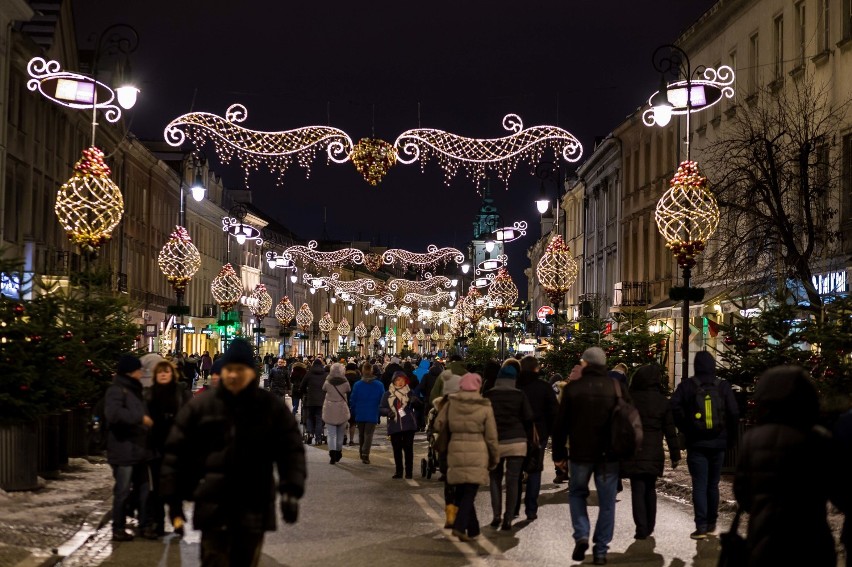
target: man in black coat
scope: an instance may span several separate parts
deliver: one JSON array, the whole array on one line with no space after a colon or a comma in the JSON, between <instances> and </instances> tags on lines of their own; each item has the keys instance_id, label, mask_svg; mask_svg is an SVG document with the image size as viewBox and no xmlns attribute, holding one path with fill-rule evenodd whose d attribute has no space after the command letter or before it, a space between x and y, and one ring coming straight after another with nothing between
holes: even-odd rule
<instances>
[{"instance_id":1,"label":"man in black coat","mask_svg":"<svg viewBox=\"0 0 852 567\"><path fill-rule=\"evenodd\" d=\"M195 502L193 522L195 528L202 531L201 558L202 566L252 566L258 563L265 531L276 530L274 464L277 468L281 512L286 523L296 522L299 498L303 495L306 474L304 450L295 419L280 398L260 388L255 370L251 344L237 338L222 358L223 365L220 386L200 394L181 410L167 441L162 474L163 493Z\"/></svg>"},{"instance_id":2,"label":"man in black coat","mask_svg":"<svg viewBox=\"0 0 852 567\"><path fill-rule=\"evenodd\" d=\"M323 389L328 372L321 357L316 357L311 367L302 380L300 389L303 396L303 410L305 417L306 429L315 445L321 445L324 427L322 417L322 409L325 399L325 393Z\"/></svg>"},{"instance_id":3,"label":"man in black coat","mask_svg":"<svg viewBox=\"0 0 852 567\"><path fill-rule=\"evenodd\" d=\"M617 401L615 382L608 376L605 353L598 347L590 347L581 356L581 377L565 387L553 432L553 459L556 466L564 470L568 465L567 460L569 456L566 441L570 440L570 476L569 501L572 522L574 531L575 547L572 557L575 561L582 561L589 546L589 533L590 527L587 508L587 499L589 495L589 482L593 474L598 494L600 511L595 529L593 555L595 564L605 564L607 551L613 536L618 475L618 460L611 455L611 415Z\"/></svg>"},{"instance_id":4,"label":"man in black coat","mask_svg":"<svg viewBox=\"0 0 852 567\"><path fill-rule=\"evenodd\" d=\"M138 358L128 353L120 357L115 378L105 395L104 411L107 424L107 459L112 468L115 481L113 497L113 517L112 524L114 541L130 541L134 536L126 531L125 507L132 488L138 501L139 523L138 534L150 539L157 538L148 524L147 504L149 492L148 462L150 455L148 448L148 433L154 423L147 413L141 381L142 375L142 364Z\"/></svg>"},{"instance_id":5,"label":"man in black coat","mask_svg":"<svg viewBox=\"0 0 852 567\"><path fill-rule=\"evenodd\" d=\"M551 427L557 415L559 407L555 393L552 387L540 377L540 362L535 356L527 355L520 360L521 371L516 381L516 387L525 393L532 410L533 423L537 433L542 453L546 446L551 432ZM527 471L526 493L524 499L525 513L527 520L531 521L537 519L538 499L540 493L542 469L540 465L536 471Z\"/></svg>"},{"instance_id":6,"label":"man in black coat","mask_svg":"<svg viewBox=\"0 0 852 567\"><path fill-rule=\"evenodd\" d=\"M729 382L717 378L715 373L716 361L708 351L697 352L694 361L694 376L680 382L671 399L673 413L676 425L686 438L687 464L693 485L692 492L696 530L689 535L693 539L704 539L716 529L719 501L719 485L726 449L731 444L735 444L738 430L739 410ZM698 405L699 387L704 388L708 395L716 397L723 407L724 417L711 415L715 427L707 429L701 426L705 423L705 404Z\"/></svg>"},{"instance_id":7,"label":"man in black coat","mask_svg":"<svg viewBox=\"0 0 852 567\"><path fill-rule=\"evenodd\" d=\"M283 358L279 358L269 373L270 387L270 392L283 399L290 389L290 385L286 362Z\"/></svg>"}]
</instances>

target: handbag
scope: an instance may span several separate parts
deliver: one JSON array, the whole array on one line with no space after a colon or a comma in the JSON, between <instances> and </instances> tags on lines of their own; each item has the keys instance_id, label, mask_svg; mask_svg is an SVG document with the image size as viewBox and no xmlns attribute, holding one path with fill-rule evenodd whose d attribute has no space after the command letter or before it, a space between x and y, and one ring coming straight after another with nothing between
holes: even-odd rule
<instances>
[{"instance_id":1,"label":"handbag","mask_svg":"<svg viewBox=\"0 0 852 567\"><path fill-rule=\"evenodd\" d=\"M739 524L742 513L742 509L738 507L736 514L730 527L729 531L720 535L721 552L718 563L718 567L746 567L748 563L748 548L746 540L738 533Z\"/></svg>"},{"instance_id":2,"label":"handbag","mask_svg":"<svg viewBox=\"0 0 852 567\"><path fill-rule=\"evenodd\" d=\"M540 438L535 424L533 424L532 438L527 440L527 453L523 463L523 471L529 473L541 472L543 469L543 448L541 447Z\"/></svg>"}]
</instances>

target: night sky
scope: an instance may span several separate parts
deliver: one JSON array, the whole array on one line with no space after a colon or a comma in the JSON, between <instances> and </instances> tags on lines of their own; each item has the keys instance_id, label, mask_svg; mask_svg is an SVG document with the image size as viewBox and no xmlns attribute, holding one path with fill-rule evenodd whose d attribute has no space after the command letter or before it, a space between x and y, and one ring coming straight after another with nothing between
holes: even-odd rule
<instances>
[{"instance_id":1,"label":"night sky","mask_svg":"<svg viewBox=\"0 0 852 567\"><path fill-rule=\"evenodd\" d=\"M598 0L390 2L383 0L353 2L321 1L74 0L79 48L91 48L94 35L112 22L133 24L142 39L131 63L142 92L132 115L131 129L139 138L160 140L167 121L194 108L222 115L230 103L241 102L250 114L244 126L260 130L280 130L325 123L343 129L355 140L373 134L392 143L401 131L418 127L418 101L421 105L420 124L474 137L502 137L501 117L511 112L521 115L525 125L557 124L577 136L589 156L596 136L605 136L654 91L659 79L649 63L656 46L672 41L713 4L713 0ZM428 244L463 246L472 236L471 223L481 201L473 184L460 175L446 187L441 167L432 160L422 174L419 165L396 165L377 188L367 184L350 164L328 164L322 153L312 167L310 179L294 164L280 186L263 171L250 176L254 204L306 240L323 236L323 208L327 208L328 234L333 239L359 239L421 251ZM494 178L491 191L506 223L527 219L532 229L527 237L507 246L512 274L524 293L525 250L540 235L534 202L540 185L524 164L512 176L508 186ZM224 175L228 188L245 189L241 169L213 166Z\"/></svg>"}]
</instances>

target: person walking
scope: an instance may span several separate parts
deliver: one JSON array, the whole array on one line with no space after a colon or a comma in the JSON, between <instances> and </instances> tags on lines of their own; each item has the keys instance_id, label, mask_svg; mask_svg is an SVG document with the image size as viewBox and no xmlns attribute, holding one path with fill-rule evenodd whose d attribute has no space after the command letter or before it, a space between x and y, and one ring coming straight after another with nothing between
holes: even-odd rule
<instances>
[{"instance_id":1,"label":"person walking","mask_svg":"<svg viewBox=\"0 0 852 567\"><path fill-rule=\"evenodd\" d=\"M695 354L694 363L695 375L681 382L676 389L671 400L675 422L678 428L686 436L687 465L692 481L692 495L696 530L689 535L693 539L703 539L716 530L719 502L719 485L725 452L730 440L736 444L739 415L739 410L729 382L717 378L715 374L715 360L709 352L701 351Z\"/></svg>"},{"instance_id":2,"label":"person walking","mask_svg":"<svg viewBox=\"0 0 852 567\"><path fill-rule=\"evenodd\" d=\"M450 395L443 404L435 422L435 429L439 435L449 435L447 446L447 482L453 486L455 502L457 511L451 534L464 542L478 537L481 531L475 508L475 499L479 486L490 483L489 472L499 464L499 447L496 423L490 401L481 395L482 379L477 373L466 373L459 381L460 392Z\"/></svg>"},{"instance_id":3,"label":"person walking","mask_svg":"<svg viewBox=\"0 0 852 567\"><path fill-rule=\"evenodd\" d=\"M847 490L849 479L838 465L838 451L827 430L817 426L820 399L807 371L796 366L778 366L768 370L757 380L754 395L756 426L745 433L740 450L734 482L734 495L741 510L749 514L747 535L748 563L749 567L766 567L784 565L805 565L816 567L833 567L837 565L834 537L827 521L826 505L830 499L837 505L842 499L842 491Z\"/></svg>"},{"instance_id":4,"label":"person walking","mask_svg":"<svg viewBox=\"0 0 852 567\"><path fill-rule=\"evenodd\" d=\"M455 487L447 481L447 452L438 452L437 457L438 463L438 467L442 475L440 479L444 485L445 510L446 520L444 525L445 529L452 529L458 510L455 500ZM433 408L430 412L428 418L431 422L429 430L433 432L433 436L436 436L435 421L441 409L448 399L449 394L454 394L460 391L460 384L461 376L453 374L451 371L447 370L441 374L439 379L443 381L442 388L443 395L435 399ZM435 437L431 443L435 446Z\"/></svg>"},{"instance_id":5,"label":"person walking","mask_svg":"<svg viewBox=\"0 0 852 567\"><path fill-rule=\"evenodd\" d=\"M556 466L564 471L568 466L569 453L565 442L570 442L570 464L569 503L575 546L572 556L573 561L583 561L589 546L590 524L587 505L590 478L594 476L600 510L594 532L593 563L601 566L607 563L606 555L613 536L618 476L618 460L610 454L611 445L610 432L611 415L617 401L615 381L608 377L605 352L600 347L590 347L584 351L581 357L580 377L564 389L553 433L553 459Z\"/></svg>"},{"instance_id":6,"label":"person walking","mask_svg":"<svg viewBox=\"0 0 852 567\"><path fill-rule=\"evenodd\" d=\"M350 387L350 396L355 384L360 380L361 376L358 368L358 364L352 358L351 361L346 364L345 371L345 376ZM350 409L350 417L348 423L348 446L355 446L355 434L357 430L357 426L353 414ZM344 435L344 444L346 444L347 439Z\"/></svg>"},{"instance_id":7,"label":"person walking","mask_svg":"<svg viewBox=\"0 0 852 567\"><path fill-rule=\"evenodd\" d=\"M200 368L204 382L204 385L207 385L207 381L209 378L211 369L212 369L213 360L208 351L204 351L200 359Z\"/></svg>"},{"instance_id":8,"label":"person walking","mask_svg":"<svg viewBox=\"0 0 852 567\"><path fill-rule=\"evenodd\" d=\"M178 385L176 370L171 362L163 360L153 368L153 385L145 391L149 415L153 421L149 437L149 446L153 457L149 464L151 476L151 489L148 508L151 525L157 536L165 535L165 507L168 503L170 521L176 535L183 536L185 517L180 501L165 502L160 486L162 461L165 450L166 439L180 409L192 399L192 394Z\"/></svg>"},{"instance_id":9,"label":"person walking","mask_svg":"<svg viewBox=\"0 0 852 567\"><path fill-rule=\"evenodd\" d=\"M270 392L279 397L283 400L290 389L290 380L285 359L279 358L274 364L269 373Z\"/></svg>"},{"instance_id":10,"label":"person walking","mask_svg":"<svg viewBox=\"0 0 852 567\"><path fill-rule=\"evenodd\" d=\"M322 417L322 409L325 396L324 387L328 373L321 358L317 357L313 362L310 369L303 378L301 388L304 398L304 406L306 429L309 436L308 444L321 445L324 428Z\"/></svg>"},{"instance_id":11,"label":"person walking","mask_svg":"<svg viewBox=\"0 0 852 567\"><path fill-rule=\"evenodd\" d=\"M342 457L342 445L350 416L347 395L351 390L345 375L345 366L340 363L333 363L322 389L325 394L322 410L322 419L328 427L328 441L330 464L334 464L340 461Z\"/></svg>"},{"instance_id":12,"label":"person walking","mask_svg":"<svg viewBox=\"0 0 852 567\"><path fill-rule=\"evenodd\" d=\"M384 395L381 407L388 420L387 429L392 444L395 467L395 473L392 478L397 479L403 478L403 466L406 479L413 479L413 445L415 433L418 429L418 425L409 395L411 391L408 384L408 379L404 371L399 370L393 376L390 388Z\"/></svg>"},{"instance_id":13,"label":"person walking","mask_svg":"<svg viewBox=\"0 0 852 567\"><path fill-rule=\"evenodd\" d=\"M299 408L302 396L302 382L307 372L307 367L302 361L296 361L291 364L290 380L291 388L292 410L293 414L299 413Z\"/></svg>"},{"instance_id":14,"label":"person walking","mask_svg":"<svg viewBox=\"0 0 852 567\"><path fill-rule=\"evenodd\" d=\"M538 436L540 449L543 455L551 433L551 427L558 413L558 404L556 395L550 384L540 377L540 362L535 356L527 355L520 360L521 371L516 381L516 387L525 394L532 410L532 421ZM538 504L544 460L540 458L536 470L527 470L527 476L525 496L523 500L526 519L531 522L537 519ZM520 501L515 510L519 512Z\"/></svg>"},{"instance_id":15,"label":"person walking","mask_svg":"<svg viewBox=\"0 0 852 567\"><path fill-rule=\"evenodd\" d=\"M657 364L647 364L638 368L632 378L629 391L633 402L639 413L643 428L643 443L641 449L631 458L620 463L620 476L630 479L633 517L636 529L634 539L645 540L654 533L657 507L656 478L663 476L664 462L663 438L665 438L673 468L677 467L680 460L680 451L670 401L662 394L662 372Z\"/></svg>"},{"instance_id":16,"label":"person walking","mask_svg":"<svg viewBox=\"0 0 852 567\"><path fill-rule=\"evenodd\" d=\"M373 365L366 361L362 366L362 377L353 387L350 397L350 408L358 428L360 458L364 464L371 464L369 459L375 427L379 421L379 407L382 401L385 391L380 379L372 372Z\"/></svg>"},{"instance_id":17,"label":"person walking","mask_svg":"<svg viewBox=\"0 0 852 567\"><path fill-rule=\"evenodd\" d=\"M395 356L390 358L385 367L382 374L382 381L386 390L390 388L393 380L393 376L398 372L403 370L399 358Z\"/></svg>"},{"instance_id":18,"label":"person walking","mask_svg":"<svg viewBox=\"0 0 852 567\"><path fill-rule=\"evenodd\" d=\"M138 501L138 525L137 534L148 539L156 539L156 533L149 527L148 510L150 452L148 446L148 434L154 423L146 408L141 381L142 365L138 358L130 354L124 354L119 358L115 378L105 394L104 411L107 427L107 462L111 465L115 482L113 492L112 540L120 542L133 540L134 535L126 530L126 505L132 490Z\"/></svg>"},{"instance_id":19,"label":"person walking","mask_svg":"<svg viewBox=\"0 0 852 567\"><path fill-rule=\"evenodd\" d=\"M514 365L504 365L498 373L493 387L482 395L490 401L497 426L500 459L497 466L490 473L490 492L493 517L491 527L507 531L511 531L514 512L519 498L519 491L523 462L527 452L527 440L532 438L532 410L524 393L516 388L517 372ZM504 472L506 484L505 514L503 512L503 486Z\"/></svg>"},{"instance_id":20,"label":"person walking","mask_svg":"<svg viewBox=\"0 0 852 567\"><path fill-rule=\"evenodd\" d=\"M427 416L433 406L433 402L431 394L444 369L443 365L439 362L435 361L423 376L417 388L420 392L420 396L424 402L424 412Z\"/></svg>"},{"instance_id":21,"label":"person walking","mask_svg":"<svg viewBox=\"0 0 852 567\"><path fill-rule=\"evenodd\" d=\"M253 358L253 349L247 341L238 338L233 341L224 355L220 386L197 396L180 411L167 440L162 475L164 496L195 501L193 526L202 532L200 551L202 567L252 567L258 565L265 532L276 530L276 486L272 468L277 469L277 488L282 516L286 523L295 523L298 515L298 500L303 496L306 473L304 449L296 421L281 399L260 388Z\"/></svg>"}]
</instances>

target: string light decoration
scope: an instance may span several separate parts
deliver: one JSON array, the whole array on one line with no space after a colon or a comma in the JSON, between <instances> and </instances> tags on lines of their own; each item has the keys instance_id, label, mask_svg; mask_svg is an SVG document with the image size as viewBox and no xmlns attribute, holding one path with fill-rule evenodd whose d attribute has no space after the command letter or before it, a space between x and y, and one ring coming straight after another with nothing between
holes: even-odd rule
<instances>
[{"instance_id":1,"label":"string light decoration","mask_svg":"<svg viewBox=\"0 0 852 567\"><path fill-rule=\"evenodd\" d=\"M421 280L412 280L397 278L390 279L386 285L387 290L394 292L400 292L407 293L411 292L420 293L424 293L433 289L438 288L450 289L452 287L451 280L444 276L434 276L430 273L426 272Z\"/></svg>"},{"instance_id":2,"label":"string light decoration","mask_svg":"<svg viewBox=\"0 0 852 567\"><path fill-rule=\"evenodd\" d=\"M443 340L447 343L451 342L453 338L453 333L449 331L448 331L444 333Z\"/></svg>"},{"instance_id":3,"label":"string light decoration","mask_svg":"<svg viewBox=\"0 0 852 567\"><path fill-rule=\"evenodd\" d=\"M248 240L254 240L257 245L262 245L264 241L261 235L261 231L255 227L242 221L242 219L229 216L222 217L222 230L235 237L240 245L244 244Z\"/></svg>"},{"instance_id":4,"label":"string light decoration","mask_svg":"<svg viewBox=\"0 0 852 567\"><path fill-rule=\"evenodd\" d=\"M708 67L704 68L702 75L703 79L692 78L667 84L664 95L671 106L667 113L669 117L702 111L718 103L724 98L732 99L735 93L733 86L735 79L735 72L730 66L723 65L715 69ZM649 97L649 108L644 111L642 116L645 126L654 126L659 122L655 115L654 100L661 91L657 91ZM687 93L694 89L699 90L695 87L700 87L704 98L703 102L699 101L697 96L693 95L689 105L687 105ZM668 119L664 122L660 122L661 127L668 124Z\"/></svg>"},{"instance_id":5,"label":"string light decoration","mask_svg":"<svg viewBox=\"0 0 852 567\"><path fill-rule=\"evenodd\" d=\"M354 146L351 139L343 130L326 126L308 126L286 131L266 132L251 130L239 125L248 118L247 108L241 104L233 104L226 111L224 117L205 112L191 112L175 118L165 127L164 137L169 146L180 147L188 138L197 149L211 142L220 160L226 164L235 158L241 163L247 180L251 171L256 171L262 163L273 173L277 174L279 186L287 170L294 160L310 177L310 166L321 149L325 150L330 161L340 163L347 162Z\"/></svg>"},{"instance_id":6,"label":"string light decoration","mask_svg":"<svg viewBox=\"0 0 852 567\"><path fill-rule=\"evenodd\" d=\"M419 329L415 335L415 338L420 342L424 341L426 338L425 331L424 333L423 329Z\"/></svg>"},{"instance_id":7,"label":"string light decoration","mask_svg":"<svg viewBox=\"0 0 852 567\"><path fill-rule=\"evenodd\" d=\"M558 305L564 295L574 283L578 275L578 265L571 253L570 249L565 243L561 236L557 235L551 240L536 267L536 275L539 282L551 300Z\"/></svg>"},{"instance_id":8,"label":"string light decoration","mask_svg":"<svg viewBox=\"0 0 852 567\"><path fill-rule=\"evenodd\" d=\"M296 316L296 320L297 324L301 329L303 333L307 333L311 326L313 322L314 317L307 303L303 303L298 312Z\"/></svg>"},{"instance_id":9,"label":"string light decoration","mask_svg":"<svg viewBox=\"0 0 852 567\"><path fill-rule=\"evenodd\" d=\"M395 342L396 338L396 334L393 328L389 328L387 331L386 336L386 340L389 342Z\"/></svg>"},{"instance_id":10,"label":"string light decoration","mask_svg":"<svg viewBox=\"0 0 852 567\"><path fill-rule=\"evenodd\" d=\"M362 321L358 323L355 329L354 334L359 344L363 343L363 339L368 335L368 332L365 325Z\"/></svg>"},{"instance_id":11,"label":"string light decoration","mask_svg":"<svg viewBox=\"0 0 852 567\"><path fill-rule=\"evenodd\" d=\"M367 253L365 255L364 264L371 272L375 272L382 268L383 260L381 255L372 253Z\"/></svg>"},{"instance_id":12,"label":"string light decoration","mask_svg":"<svg viewBox=\"0 0 852 567\"><path fill-rule=\"evenodd\" d=\"M339 336L343 337L347 337L351 329L349 322L344 318L338 323L337 330Z\"/></svg>"},{"instance_id":13,"label":"string light decoration","mask_svg":"<svg viewBox=\"0 0 852 567\"><path fill-rule=\"evenodd\" d=\"M326 334L330 333L334 325L333 320L329 312L326 312L320 319L318 323L319 328L322 333Z\"/></svg>"},{"instance_id":14,"label":"string light decoration","mask_svg":"<svg viewBox=\"0 0 852 567\"><path fill-rule=\"evenodd\" d=\"M505 316L518 300L518 290L509 273L505 268L501 268L497 274L489 287L488 297L491 304L497 312L500 319L506 318Z\"/></svg>"},{"instance_id":15,"label":"string light decoration","mask_svg":"<svg viewBox=\"0 0 852 567\"><path fill-rule=\"evenodd\" d=\"M437 330L433 330L433 331L430 336L430 338L431 340L436 342L440 340L440 335Z\"/></svg>"},{"instance_id":16,"label":"string light decoration","mask_svg":"<svg viewBox=\"0 0 852 567\"><path fill-rule=\"evenodd\" d=\"M438 248L436 245L428 245L426 253L415 253L400 249L388 249L382 255L383 261L385 265L393 265L399 262L404 270L411 266L416 266L424 269L430 267L435 267L441 264L445 265L451 261L459 265L463 263L465 258L462 252L455 248L449 247Z\"/></svg>"},{"instance_id":17,"label":"string light decoration","mask_svg":"<svg viewBox=\"0 0 852 567\"><path fill-rule=\"evenodd\" d=\"M284 251L284 255L290 258L295 259L314 266L331 269L337 267L341 267L349 263L359 265L364 264L365 258L365 254L360 250L353 248L345 248L337 251L327 252L317 251L318 243L314 240L310 240L306 246L298 245L291 246Z\"/></svg>"},{"instance_id":18,"label":"string light decoration","mask_svg":"<svg viewBox=\"0 0 852 567\"><path fill-rule=\"evenodd\" d=\"M467 295L462 302L462 311L465 318L475 327L484 314L487 307L487 302L475 287L471 287Z\"/></svg>"},{"instance_id":19,"label":"string light decoration","mask_svg":"<svg viewBox=\"0 0 852 567\"><path fill-rule=\"evenodd\" d=\"M231 264L227 263L222 268L219 273L213 280L211 284L211 292L216 303L226 312L230 310L241 298L243 294L243 289L242 282Z\"/></svg>"},{"instance_id":20,"label":"string light decoration","mask_svg":"<svg viewBox=\"0 0 852 567\"><path fill-rule=\"evenodd\" d=\"M501 138L485 139L468 138L437 129L419 128L406 131L399 135L394 144L397 151L397 158L400 163L409 164L419 160L423 169L430 158L435 157L445 173L445 182L448 186L460 169L464 171L467 178L475 182L477 186L492 172L500 179L507 183L512 172L522 160L534 164L540 161L545 149L551 149L570 163L579 161L582 155L582 146L577 138L565 130L555 126L535 126L525 129L519 115L509 114L503 118L502 127L513 134Z\"/></svg>"},{"instance_id":21,"label":"string light decoration","mask_svg":"<svg viewBox=\"0 0 852 567\"><path fill-rule=\"evenodd\" d=\"M353 280L341 280L339 273L335 272L327 276L315 276L309 273L303 273L303 281L307 284L319 289L330 288L338 295L344 294L364 296L368 292L376 290L376 284L375 280L368 278L361 278Z\"/></svg>"},{"instance_id":22,"label":"string light decoration","mask_svg":"<svg viewBox=\"0 0 852 567\"><path fill-rule=\"evenodd\" d=\"M411 342L412 340L412 335L409 329L405 328L403 331L400 338L407 344Z\"/></svg>"},{"instance_id":23,"label":"string light decoration","mask_svg":"<svg viewBox=\"0 0 852 567\"><path fill-rule=\"evenodd\" d=\"M111 170L104 162L104 153L94 146L83 150L81 159L75 163L73 176L57 190L55 206L55 214L70 240L86 252L93 253L107 240L120 221L124 211L124 204L121 190L109 177Z\"/></svg>"},{"instance_id":24,"label":"string light decoration","mask_svg":"<svg viewBox=\"0 0 852 567\"><path fill-rule=\"evenodd\" d=\"M273 300L271 296L268 292L265 285L261 283L256 285L250 296L251 304L250 310L255 317L259 320L267 316L272 308Z\"/></svg>"},{"instance_id":25,"label":"string light decoration","mask_svg":"<svg viewBox=\"0 0 852 567\"><path fill-rule=\"evenodd\" d=\"M357 170L369 184L376 187L397 160L395 147L383 140L372 138L363 138L355 144L349 157Z\"/></svg>"},{"instance_id":26,"label":"string light decoration","mask_svg":"<svg viewBox=\"0 0 852 567\"><path fill-rule=\"evenodd\" d=\"M681 267L692 267L696 265L695 257L704 250L706 243L719 226L719 208L715 198L707 188L707 178L700 173L697 162L685 160L679 167L670 183L670 187L662 196L656 206L655 219L660 233L666 241L666 246L672 251Z\"/></svg>"},{"instance_id":27,"label":"string light decoration","mask_svg":"<svg viewBox=\"0 0 852 567\"><path fill-rule=\"evenodd\" d=\"M172 286L176 294L182 295L188 284L201 266L201 259L199 251L194 245L186 229L177 225L170 235L169 239L160 251L158 258L158 264L161 271Z\"/></svg>"},{"instance_id":28,"label":"string light decoration","mask_svg":"<svg viewBox=\"0 0 852 567\"><path fill-rule=\"evenodd\" d=\"M382 335L382 331L380 330L378 326L374 326L370 333L370 337L374 342L380 339Z\"/></svg>"},{"instance_id":29,"label":"string light decoration","mask_svg":"<svg viewBox=\"0 0 852 567\"><path fill-rule=\"evenodd\" d=\"M435 305L449 300L452 296L450 292L440 291L434 294L423 294L411 292L404 295L403 302L408 304L412 304Z\"/></svg>"},{"instance_id":30,"label":"string light decoration","mask_svg":"<svg viewBox=\"0 0 852 567\"><path fill-rule=\"evenodd\" d=\"M289 298L285 296L280 301L275 310L275 316L281 325L286 327L293 319L295 315L295 309Z\"/></svg>"}]
</instances>

